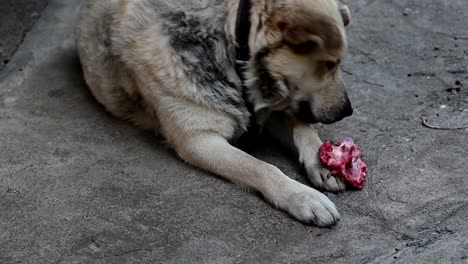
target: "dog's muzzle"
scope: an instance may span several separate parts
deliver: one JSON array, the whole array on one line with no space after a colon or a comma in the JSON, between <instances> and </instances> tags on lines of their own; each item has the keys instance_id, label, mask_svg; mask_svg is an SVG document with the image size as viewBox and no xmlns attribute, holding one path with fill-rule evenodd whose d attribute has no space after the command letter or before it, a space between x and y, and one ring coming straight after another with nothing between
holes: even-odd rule
<instances>
[{"instance_id":1,"label":"dog's muzzle","mask_svg":"<svg viewBox=\"0 0 468 264\"><path fill-rule=\"evenodd\" d=\"M331 110L321 114L320 116L315 115L312 110L312 107L309 101L301 101L299 104L299 108L296 113L296 117L300 120L304 122L312 124L318 122L326 124L331 124L340 121L346 117L353 115L353 109L350 102L348 100L339 110Z\"/></svg>"}]
</instances>

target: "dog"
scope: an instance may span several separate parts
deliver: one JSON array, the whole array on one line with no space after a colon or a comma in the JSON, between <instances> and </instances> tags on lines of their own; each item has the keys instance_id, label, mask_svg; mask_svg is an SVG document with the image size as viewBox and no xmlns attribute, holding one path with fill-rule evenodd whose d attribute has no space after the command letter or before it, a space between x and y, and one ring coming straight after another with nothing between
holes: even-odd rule
<instances>
[{"instance_id":1,"label":"dog","mask_svg":"<svg viewBox=\"0 0 468 264\"><path fill-rule=\"evenodd\" d=\"M345 183L330 174L320 161L318 151L322 142L312 124L319 122L329 124L351 115L353 110L340 74L340 63L347 50L345 27L351 22L349 9L337 0L84 0L81 8L76 34L76 42L85 80L93 95L112 115L163 136L180 158L190 164L257 191L274 206L285 211L298 220L320 226L330 226L339 221L340 215L335 206L325 195L315 189L291 179L276 167L254 157L236 146L243 136L255 126L262 133L270 133L293 145L313 187L336 193L345 190Z\"/></svg>"}]
</instances>

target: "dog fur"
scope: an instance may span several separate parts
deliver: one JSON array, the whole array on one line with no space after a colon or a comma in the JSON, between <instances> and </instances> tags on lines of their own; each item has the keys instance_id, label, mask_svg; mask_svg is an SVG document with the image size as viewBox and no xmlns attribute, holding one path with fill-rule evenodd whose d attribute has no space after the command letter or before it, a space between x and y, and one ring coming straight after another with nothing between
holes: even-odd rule
<instances>
[{"instance_id":1,"label":"dog fur","mask_svg":"<svg viewBox=\"0 0 468 264\"><path fill-rule=\"evenodd\" d=\"M294 146L311 182L315 187L334 192L345 190L345 185L322 166L319 160L318 149L322 142L311 124L316 122L329 123L335 122L351 114L352 109L340 76L339 63L347 48L344 28L350 21L349 9L336 0L252 0L249 46L251 57L246 68L245 90L235 68L235 29L239 0L85 0L81 9L77 33L77 47L86 82L96 99L114 116L131 122L135 125L162 135L184 161L258 191L275 206L289 213L298 220L322 226L334 225L340 217L336 207L325 195L314 189L291 179L274 166L260 160L235 147L235 143L248 128L250 113L246 104L251 103L259 125Z\"/></svg>"}]
</instances>

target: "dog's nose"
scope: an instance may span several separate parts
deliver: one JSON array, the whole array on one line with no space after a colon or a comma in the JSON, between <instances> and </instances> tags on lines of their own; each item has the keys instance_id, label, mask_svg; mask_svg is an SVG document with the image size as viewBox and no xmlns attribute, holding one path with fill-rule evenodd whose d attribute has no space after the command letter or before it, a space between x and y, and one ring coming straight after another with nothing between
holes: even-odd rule
<instances>
[{"instance_id":1,"label":"dog's nose","mask_svg":"<svg viewBox=\"0 0 468 264\"><path fill-rule=\"evenodd\" d=\"M335 111L334 114L328 115L329 116L324 116L320 121L325 124L331 124L342 120L346 117L351 116L353 113L353 109L350 102L348 101L342 106L340 111Z\"/></svg>"},{"instance_id":2,"label":"dog's nose","mask_svg":"<svg viewBox=\"0 0 468 264\"><path fill-rule=\"evenodd\" d=\"M344 118L352 115L354 110L353 109L351 103L348 101L345 105L341 113L341 118Z\"/></svg>"},{"instance_id":3,"label":"dog's nose","mask_svg":"<svg viewBox=\"0 0 468 264\"><path fill-rule=\"evenodd\" d=\"M335 120L333 121L335 122L339 121L343 119L352 115L353 113L353 109L350 102L348 102L350 101L346 102L339 113L339 114Z\"/></svg>"}]
</instances>

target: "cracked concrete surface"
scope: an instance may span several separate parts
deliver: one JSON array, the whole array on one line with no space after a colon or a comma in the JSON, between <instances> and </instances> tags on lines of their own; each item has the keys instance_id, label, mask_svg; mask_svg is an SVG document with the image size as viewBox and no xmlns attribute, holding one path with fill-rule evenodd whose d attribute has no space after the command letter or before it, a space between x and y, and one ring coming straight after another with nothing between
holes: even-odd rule
<instances>
[{"instance_id":1,"label":"cracked concrete surface","mask_svg":"<svg viewBox=\"0 0 468 264\"><path fill-rule=\"evenodd\" d=\"M183 163L156 138L111 117L92 99L83 81L74 48L73 33L79 0L52 0L8 64L0 72L0 263L468 263L468 130L435 130L422 126L420 118L425 116L431 124L447 127L468 125L468 31L466 27L468 8L464 0L438 1L406 0L350 0L354 20L349 30L350 53L345 62L343 75L348 85L356 111L352 117L332 126L320 126L322 137L333 141L350 135L363 147L370 177L363 191L327 195L337 204L343 219L336 227L325 229L303 225L265 203L258 196ZM265 145L254 150L255 155L276 165L293 178L306 182L294 160L283 155L273 146Z\"/></svg>"},{"instance_id":2,"label":"cracked concrete surface","mask_svg":"<svg viewBox=\"0 0 468 264\"><path fill-rule=\"evenodd\" d=\"M27 31L29 31L34 23L39 17L42 10L47 4L48 0L2 0L0 3L0 59L0 71L4 65L8 63L11 56L22 41Z\"/></svg>"}]
</instances>

